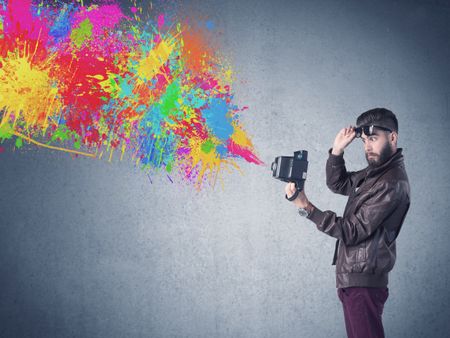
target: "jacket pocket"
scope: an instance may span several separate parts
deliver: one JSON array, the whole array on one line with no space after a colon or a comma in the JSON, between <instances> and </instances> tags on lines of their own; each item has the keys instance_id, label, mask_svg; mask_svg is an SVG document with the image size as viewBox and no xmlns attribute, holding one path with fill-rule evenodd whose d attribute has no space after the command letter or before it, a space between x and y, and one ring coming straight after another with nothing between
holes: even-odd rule
<instances>
[{"instance_id":1,"label":"jacket pocket","mask_svg":"<svg viewBox=\"0 0 450 338\"><path fill-rule=\"evenodd\" d=\"M341 264L338 264L339 268L338 272L342 273L361 272L366 269L367 261L367 250L366 241L365 241L355 246L346 246L342 244L342 246L340 249L339 262Z\"/></svg>"},{"instance_id":2,"label":"jacket pocket","mask_svg":"<svg viewBox=\"0 0 450 338\"><path fill-rule=\"evenodd\" d=\"M362 271L366 268L367 254L366 247L366 243L365 241L361 243L356 252L354 265L352 265L351 272L359 272L357 273L364 272Z\"/></svg>"},{"instance_id":3,"label":"jacket pocket","mask_svg":"<svg viewBox=\"0 0 450 338\"><path fill-rule=\"evenodd\" d=\"M364 241L360 246L358 249L356 256L356 262L364 262L368 259L367 258L366 241Z\"/></svg>"}]
</instances>

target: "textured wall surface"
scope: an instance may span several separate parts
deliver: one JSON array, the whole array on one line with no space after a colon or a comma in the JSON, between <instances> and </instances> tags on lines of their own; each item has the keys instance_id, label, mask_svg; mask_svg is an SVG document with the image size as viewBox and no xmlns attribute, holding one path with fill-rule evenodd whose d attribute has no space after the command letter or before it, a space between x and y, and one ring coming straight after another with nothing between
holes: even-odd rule
<instances>
[{"instance_id":1,"label":"textured wall surface","mask_svg":"<svg viewBox=\"0 0 450 338\"><path fill-rule=\"evenodd\" d=\"M272 179L269 167L242 164L243 173L224 173L224 186L196 192L193 188L170 183L165 177L155 177L151 185L145 174L128 163L82 158L74 159L63 153L28 146L22 151L0 153L0 337L345 337L342 307L337 297L332 260L335 240L317 231L313 223L298 216L294 207L284 200L284 185ZM223 50L232 60L238 79L235 85L237 103L251 108L241 117L263 161L269 165L275 156L288 155L299 148L309 150L309 174L305 189L310 200L322 209L342 213L346 199L330 192L325 185L325 161L337 130L353 122L361 112L380 105L391 109L399 116L399 146L403 148L412 191L412 205L397 243L397 262L390 276L390 296L385 306L384 320L387 337L445 337L450 329L449 207L450 163L449 141L450 121L450 8L442 1L234 1L194 2L223 29ZM355 170L366 166L361 141L354 142L345 152L348 169Z\"/></svg>"}]
</instances>

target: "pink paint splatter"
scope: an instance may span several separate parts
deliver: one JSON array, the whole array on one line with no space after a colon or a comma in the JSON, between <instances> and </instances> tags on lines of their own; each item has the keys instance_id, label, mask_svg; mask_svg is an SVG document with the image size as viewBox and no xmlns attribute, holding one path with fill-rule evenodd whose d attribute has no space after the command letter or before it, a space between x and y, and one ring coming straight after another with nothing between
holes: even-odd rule
<instances>
[{"instance_id":1,"label":"pink paint splatter","mask_svg":"<svg viewBox=\"0 0 450 338\"><path fill-rule=\"evenodd\" d=\"M157 22L158 30L161 30L164 25L165 20L164 19L164 15L162 14L161 13L158 17Z\"/></svg>"}]
</instances>

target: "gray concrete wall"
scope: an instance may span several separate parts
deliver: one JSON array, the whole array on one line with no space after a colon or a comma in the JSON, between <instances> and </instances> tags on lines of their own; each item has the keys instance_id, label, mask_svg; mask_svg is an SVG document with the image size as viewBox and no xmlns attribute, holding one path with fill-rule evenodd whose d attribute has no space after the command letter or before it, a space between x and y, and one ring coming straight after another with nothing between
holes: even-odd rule
<instances>
[{"instance_id":1,"label":"gray concrete wall","mask_svg":"<svg viewBox=\"0 0 450 338\"><path fill-rule=\"evenodd\" d=\"M244 174L224 173L224 185L197 193L193 188L171 183L163 177L156 177L151 185L146 175L127 162L71 158L65 154L27 146L25 151L0 153L0 337L345 337L342 309L336 294L332 258L335 240L317 231L312 223L298 216L294 207L284 200L283 184L272 179L269 168L241 163ZM296 149L308 149L310 163L306 191L311 201L321 208L342 213L346 200L326 190L324 170L327 153L339 128L352 123L362 111L383 105L397 113L400 125L399 145L403 148L412 191L412 205L398 240L398 259L390 278L390 296L385 307L384 320L387 337L445 337L449 331L450 240L449 183L450 8L442 1L233 1L197 3L222 28L224 52L229 54L237 75L236 102L251 107L242 118L264 162L270 163L275 156L291 154ZM365 166L362 143L354 142L345 153L349 169L359 169Z\"/></svg>"}]
</instances>

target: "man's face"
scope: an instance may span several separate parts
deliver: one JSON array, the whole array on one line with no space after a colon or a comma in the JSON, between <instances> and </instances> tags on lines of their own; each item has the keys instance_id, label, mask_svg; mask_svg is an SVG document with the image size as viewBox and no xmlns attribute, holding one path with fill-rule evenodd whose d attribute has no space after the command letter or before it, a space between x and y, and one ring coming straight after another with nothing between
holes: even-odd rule
<instances>
[{"instance_id":1,"label":"man's face","mask_svg":"<svg viewBox=\"0 0 450 338\"><path fill-rule=\"evenodd\" d=\"M364 144L365 156L367 161L370 166L376 167L381 165L393 155L394 151L391 143L389 140L388 135L391 133L383 131L376 130L372 135L368 136L364 134L360 136Z\"/></svg>"}]
</instances>

